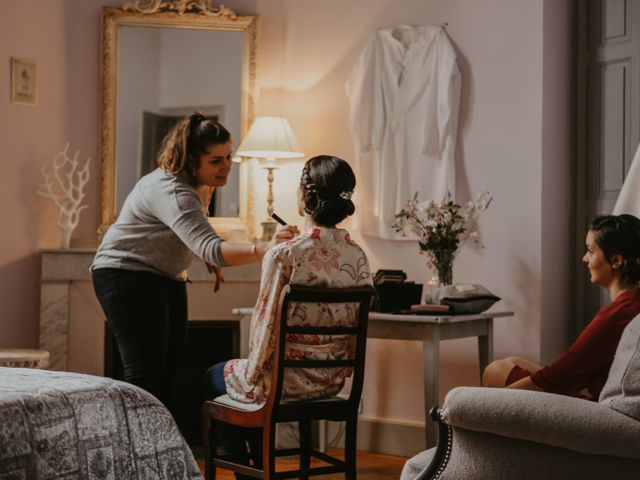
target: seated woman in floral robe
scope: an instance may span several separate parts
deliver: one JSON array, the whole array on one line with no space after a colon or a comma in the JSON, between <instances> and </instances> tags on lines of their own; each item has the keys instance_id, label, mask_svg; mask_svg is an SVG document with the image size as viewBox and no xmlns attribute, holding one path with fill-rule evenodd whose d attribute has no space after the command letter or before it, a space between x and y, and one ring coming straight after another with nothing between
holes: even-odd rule
<instances>
[{"instance_id":1,"label":"seated woman in floral robe","mask_svg":"<svg viewBox=\"0 0 640 480\"><path fill-rule=\"evenodd\" d=\"M298 195L298 207L305 220L305 231L298 236L269 250L263 259L261 285L251 322L248 359L232 359L214 366L207 372L207 397L212 398L226 393L234 400L247 403L264 403L269 392L274 339L272 334L281 290L288 284L337 287L349 287L371 285L371 277L367 258L364 252L350 237L347 231L335 226L354 212L355 208L350 198L355 186L355 176L348 163L341 159L329 156L318 156L307 161L303 170ZM351 369L287 369L283 384L285 398L311 399L333 396L341 390ZM287 356L317 359L347 357L353 347L351 340L342 336L292 335L287 338ZM311 323L324 326L355 324L357 313L351 304L331 304L317 305L304 303L290 306L289 324ZM228 452L248 462L245 440L250 442L254 464L259 465L261 461L260 431L248 431L224 425L221 441Z\"/></svg>"}]
</instances>

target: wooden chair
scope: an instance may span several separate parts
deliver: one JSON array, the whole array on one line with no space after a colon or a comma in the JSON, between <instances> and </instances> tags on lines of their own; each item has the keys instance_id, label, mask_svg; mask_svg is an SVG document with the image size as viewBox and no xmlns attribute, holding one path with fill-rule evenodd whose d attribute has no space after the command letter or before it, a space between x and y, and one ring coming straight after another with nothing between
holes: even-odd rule
<instances>
[{"instance_id":1,"label":"wooden chair","mask_svg":"<svg viewBox=\"0 0 640 480\"><path fill-rule=\"evenodd\" d=\"M290 478L301 478L306 479L310 476L344 472L347 479L356 479L356 441L358 408L361 395L364 372L366 337L369 306L374 289L370 287L340 288L310 287L288 285L281 294L274 330L275 342L271 387L266 403L262 406L223 403L225 396L203 403L203 435L205 451L205 475L208 480L214 480L217 466L253 477L268 480ZM282 388L285 368L353 368L351 391L348 398L335 397L308 401L288 401L282 398ZM263 428L263 469L232 462L229 456L219 456L216 452L214 433L214 422L224 422L240 427ZM337 360L305 360L285 358L285 340L288 334L333 335L354 335L356 345L354 358ZM287 305L292 302L315 303L358 303L357 325L336 327L316 326L290 326L287 322ZM344 460L311 448L311 423L320 419L346 422ZM298 422L300 438L300 448L282 449L276 450L275 445L276 424L281 422ZM299 469L282 472L275 472L275 458L284 456L299 455ZM310 457L315 457L330 465L310 467Z\"/></svg>"}]
</instances>

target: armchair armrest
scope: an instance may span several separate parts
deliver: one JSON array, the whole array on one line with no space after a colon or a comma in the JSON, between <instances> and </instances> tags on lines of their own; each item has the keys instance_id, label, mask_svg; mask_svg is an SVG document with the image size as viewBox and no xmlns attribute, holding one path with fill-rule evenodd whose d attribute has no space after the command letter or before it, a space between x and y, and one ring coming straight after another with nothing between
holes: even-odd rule
<instances>
[{"instance_id":1,"label":"armchair armrest","mask_svg":"<svg viewBox=\"0 0 640 480\"><path fill-rule=\"evenodd\" d=\"M640 422L596 402L554 394L521 390L474 387L458 387L448 392L443 405L441 415L444 422L451 426L475 431L492 433L497 435L560 447L587 454L606 455L636 459L640 457Z\"/></svg>"}]
</instances>

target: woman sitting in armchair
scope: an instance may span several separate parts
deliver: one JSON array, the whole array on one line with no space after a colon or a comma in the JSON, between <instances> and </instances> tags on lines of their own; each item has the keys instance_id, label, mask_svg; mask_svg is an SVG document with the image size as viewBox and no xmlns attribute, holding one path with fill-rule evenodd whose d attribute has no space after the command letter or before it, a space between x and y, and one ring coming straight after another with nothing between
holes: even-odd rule
<instances>
[{"instance_id":1,"label":"woman sitting in armchair","mask_svg":"<svg viewBox=\"0 0 640 480\"><path fill-rule=\"evenodd\" d=\"M207 398L213 398L226 393L233 400L246 403L263 403L268 395L274 342L273 329L280 295L285 285L289 284L345 288L372 284L366 254L350 237L347 231L335 226L354 212L355 208L350 198L355 186L355 175L347 162L336 157L322 155L309 159L303 168L298 194L298 209L305 222L305 231L293 239L267 251L262 263L262 274L260 290L251 321L248 358L231 360L214 365L207 373L206 382ZM283 388L287 399L311 399L335 396L342 388L349 369L293 369L285 373ZM302 338L288 339L289 354L318 358L324 356L339 358L349 352L352 344L339 336L297 336ZM221 440L228 453L246 464L249 458L245 442L249 442L255 466L261 467L261 446L260 429L242 429L223 424L220 432ZM321 307L296 310L297 321L313 322L328 326L334 321L343 317L338 311L322 312ZM344 308L340 303L328 308Z\"/></svg>"},{"instance_id":2,"label":"woman sitting in armchair","mask_svg":"<svg viewBox=\"0 0 640 480\"><path fill-rule=\"evenodd\" d=\"M597 284L606 289L612 303L600 309L570 348L552 363L544 367L520 357L509 357L492 362L484 371L482 380L483 386L534 390L580 397L597 400L606 381L622 332L630 321L640 313L640 220L632 215L609 215L596 218L591 225L586 237L586 253L582 259L589 270L591 283Z\"/></svg>"}]
</instances>

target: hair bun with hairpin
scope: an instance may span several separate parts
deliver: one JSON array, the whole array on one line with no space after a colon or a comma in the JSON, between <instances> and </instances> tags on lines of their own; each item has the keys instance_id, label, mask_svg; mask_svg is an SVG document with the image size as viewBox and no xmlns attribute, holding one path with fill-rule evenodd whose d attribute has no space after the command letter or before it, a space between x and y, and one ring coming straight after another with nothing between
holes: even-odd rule
<instances>
[{"instance_id":1,"label":"hair bun with hairpin","mask_svg":"<svg viewBox=\"0 0 640 480\"><path fill-rule=\"evenodd\" d=\"M304 211L309 214L318 225L332 227L354 213L355 207L351 201L351 197L355 184L355 176L347 162L335 156L319 155L308 160L303 168L301 179L301 185L303 189Z\"/></svg>"}]
</instances>

